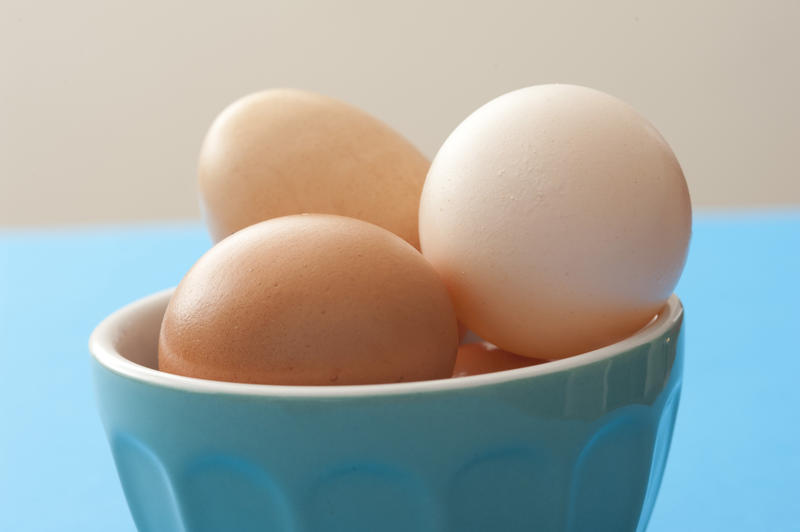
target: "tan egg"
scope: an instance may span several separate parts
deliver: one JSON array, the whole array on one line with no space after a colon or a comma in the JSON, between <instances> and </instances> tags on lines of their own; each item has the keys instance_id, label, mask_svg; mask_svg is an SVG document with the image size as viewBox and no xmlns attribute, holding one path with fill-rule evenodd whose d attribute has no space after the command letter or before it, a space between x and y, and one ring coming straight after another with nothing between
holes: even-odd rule
<instances>
[{"instance_id":1,"label":"tan egg","mask_svg":"<svg viewBox=\"0 0 800 532\"><path fill-rule=\"evenodd\" d=\"M216 118L205 138L199 158L198 173L200 196L205 218L213 239L217 241L242 228L270 218L308 212L334 214L358 218L386 228L418 248L418 213L419 199L429 162L412 144L381 121L350 105L319 94L289 89L277 89L252 94L233 103Z\"/></svg>"},{"instance_id":2,"label":"tan egg","mask_svg":"<svg viewBox=\"0 0 800 532\"><path fill-rule=\"evenodd\" d=\"M542 360L521 356L506 352L487 342L478 342L459 346L452 376L459 377L482 374L531 366L546 362Z\"/></svg>"},{"instance_id":3,"label":"tan egg","mask_svg":"<svg viewBox=\"0 0 800 532\"><path fill-rule=\"evenodd\" d=\"M463 342L466 336L469 332L468 328L466 326L459 322L458 325L458 334L459 342Z\"/></svg>"},{"instance_id":4,"label":"tan egg","mask_svg":"<svg viewBox=\"0 0 800 532\"><path fill-rule=\"evenodd\" d=\"M691 231L691 208L688 190L680 165L666 141L648 121L627 104L600 91L571 85L540 85L508 93L479 108L453 131L434 159L424 187L420 207L421 248L450 289L460 321L481 338L516 354L555 360L616 342L645 325L662 307L676 285L685 262Z\"/></svg>"},{"instance_id":5,"label":"tan egg","mask_svg":"<svg viewBox=\"0 0 800 532\"><path fill-rule=\"evenodd\" d=\"M311 385L386 383L444 378L451 376L457 348L457 323L449 294L435 271L418 251L394 234L374 225L350 218L328 215L298 215L269 220L247 228L221 241L199 259L178 286L166 310L159 340L159 369L170 373L214 380L270 384Z\"/></svg>"}]
</instances>

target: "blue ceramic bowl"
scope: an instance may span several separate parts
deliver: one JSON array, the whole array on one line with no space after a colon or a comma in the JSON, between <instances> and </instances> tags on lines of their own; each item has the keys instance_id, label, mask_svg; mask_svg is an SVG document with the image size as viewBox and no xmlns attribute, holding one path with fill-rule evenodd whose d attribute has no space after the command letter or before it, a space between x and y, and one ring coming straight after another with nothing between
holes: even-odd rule
<instances>
[{"instance_id":1,"label":"blue ceramic bowl","mask_svg":"<svg viewBox=\"0 0 800 532\"><path fill-rule=\"evenodd\" d=\"M218 382L178 376L155 371L159 325L171 292L163 292L128 305L99 324L90 341L99 407L131 513L140 531L413 532L632 531L645 529L656 497L668 451L680 393L682 368L682 306L674 295L657 318L630 338L599 350L542 365L477 376L423 382L335 387L277 386Z\"/></svg>"}]
</instances>

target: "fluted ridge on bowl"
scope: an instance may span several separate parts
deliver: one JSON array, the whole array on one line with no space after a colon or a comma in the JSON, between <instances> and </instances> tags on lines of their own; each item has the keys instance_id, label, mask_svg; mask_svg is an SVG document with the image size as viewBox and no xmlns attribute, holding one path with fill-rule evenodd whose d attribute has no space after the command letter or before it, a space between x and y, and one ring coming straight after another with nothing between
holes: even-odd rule
<instances>
[{"instance_id":1,"label":"fluted ridge on bowl","mask_svg":"<svg viewBox=\"0 0 800 532\"><path fill-rule=\"evenodd\" d=\"M431 476L410 462L402 468L392 464L342 458L299 478L291 479L269 472L262 463L211 450L187 452L178 458L161 449L155 450L125 434L116 435L112 448L139 530L205 532L224 530L328 531L337 530L366 530L403 531L566 530L572 532L595 530L636 530L641 516L635 509L642 505L641 520L647 522L667 457L666 452L653 453L653 448L667 449L677 406L677 386L669 399L649 406L631 405L608 414L614 419L594 422L595 430L581 446L556 453L540 446L525 444L480 449L461 464L451 463Z\"/></svg>"}]
</instances>

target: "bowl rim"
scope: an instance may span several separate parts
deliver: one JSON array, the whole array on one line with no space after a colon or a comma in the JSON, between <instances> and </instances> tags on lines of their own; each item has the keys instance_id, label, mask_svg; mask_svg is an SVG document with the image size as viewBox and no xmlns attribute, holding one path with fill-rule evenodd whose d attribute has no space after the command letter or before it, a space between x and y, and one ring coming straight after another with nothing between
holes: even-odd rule
<instances>
[{"instance_id":1,"label":"bowl rim","mask_svg":"<svg viewBox=\"0 0 800 532\"><path fill-rule=\"evenodd\" d=\"M133 301L109 315L93 331L89 340L89 350L94 359L107 370L129 379L160 387L195 393L288 398L311 398L330 399L350 397L394 395L411 395L488 386L571 370L616 356L652 342L667 333L683 317L683 305L675 294L671 295L662 309L649 323L632 335L616 343L577 355L532 366L478 375L423 381L394 383L329 386L256 384L219 381L181 376L156 370L136 363L122 356L114 345L120 336L120 331L144 313L163 312L175 287L172 287Z\"/></svg>"}]
</instances>

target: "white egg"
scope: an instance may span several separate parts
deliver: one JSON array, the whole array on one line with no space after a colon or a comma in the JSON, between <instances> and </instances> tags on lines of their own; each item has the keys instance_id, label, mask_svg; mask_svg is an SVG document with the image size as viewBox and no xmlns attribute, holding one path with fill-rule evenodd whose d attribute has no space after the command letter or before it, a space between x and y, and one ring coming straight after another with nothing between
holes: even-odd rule
<instances>
[{"instance_id":1,"label":"white egg","mask_svg":"<svg viewBox=\"0 0 800 532\"><path fill-rule=\"evenodd\" d=\"M642 327L658 312L676 285L685 261L691 232L691 208L688 190L680 165L667 143L651 124L627 104L602 92L572 85L539 85L507 93L479 108L453 131L434 159L422 192L419 227L422 250L448 285L461 322L483 338L509 352L554 360L615 342Z\"/></svg>"}]
</instances>

